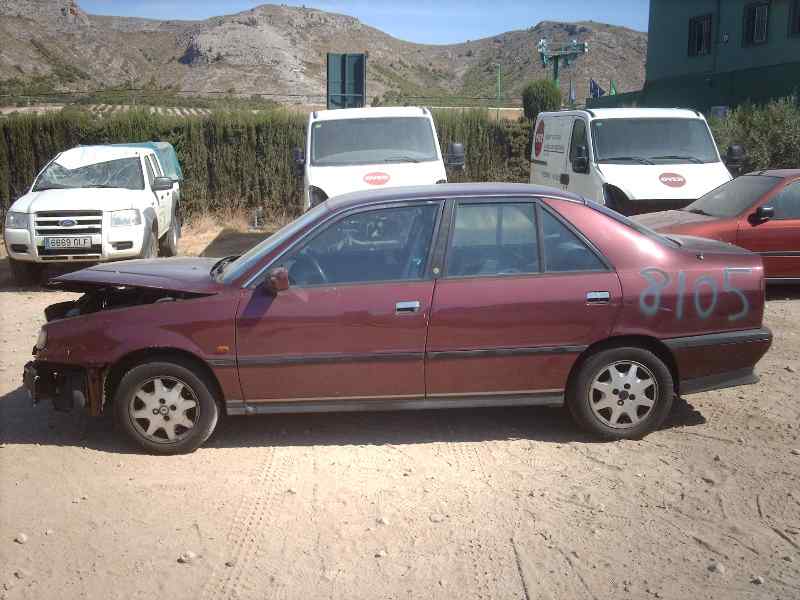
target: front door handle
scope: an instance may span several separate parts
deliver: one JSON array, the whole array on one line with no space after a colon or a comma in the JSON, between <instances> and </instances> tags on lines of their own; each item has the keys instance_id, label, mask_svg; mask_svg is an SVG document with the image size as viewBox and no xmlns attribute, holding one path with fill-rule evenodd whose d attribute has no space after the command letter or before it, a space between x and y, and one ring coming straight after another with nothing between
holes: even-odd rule
<instances>
[{"instance_id":1,"label":"front door handle","mask_svg":"<svg viewBox=\"0 0 800 600\"><path fill-rule=\"evenodd\" d=\"M397 315L398 314L417 313L420 309L421 305L420 301L404 301L402 302L397 302L395 311Z\"/></svg>"},{"instance_id":2,"label":"front door handle","mask_svg":"<svg viewBox=\"0 0 800 600\"><path fill-rule=\"evenodd\" d=\"M561 174L560 179L560 184L563 185L568 186L570 182L570 178L569 174Z\"/></svg>"},{"instance_id":3,"label":"front door handle","mask_svg":"<svg viewBox=\"0 0 800 600\"><path fill-rule=\"evenodd\" d=\"M586 293L586 300L588 304L606 304L610 302L610 292L606 291L592 291Z\"/></svg>"}]
</instances>

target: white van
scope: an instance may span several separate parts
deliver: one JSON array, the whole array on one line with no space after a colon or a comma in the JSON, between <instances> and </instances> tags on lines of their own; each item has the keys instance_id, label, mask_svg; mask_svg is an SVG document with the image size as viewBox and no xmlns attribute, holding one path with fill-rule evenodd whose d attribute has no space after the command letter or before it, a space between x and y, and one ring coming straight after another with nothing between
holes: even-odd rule
<instances>
[{"instance_id":1,"label":"white van","mask_svg":"<svg viewBox=\"0 0 800 600\"><path fill-rule=\"evenodd\" d=\"M721 158L707 122L701 113L682 109L618 108L614 109L592 109L541 113L537 118L532 149L530 182L576 193L627 215L681 208L731 179L731 175Z\"/></svg>"},{"instance_id":2,"label":"white van","mask_svg":"<svg viewBox=\"0 0 800 600\"><path fill-rule=\"evenodd\" d=\"M447 182L446 170L433 119L428 109L417 107L372 107L366 108L315 111L309 115L306 137L305 150L298 148L293 149L293 157L298 173L303 175L303 209L307 210L331 197L350 192L378 187L425 185ZM463 144L452 144L448 147L447 167L463 170L464 164Z\"/></svg>"}]
</instances>

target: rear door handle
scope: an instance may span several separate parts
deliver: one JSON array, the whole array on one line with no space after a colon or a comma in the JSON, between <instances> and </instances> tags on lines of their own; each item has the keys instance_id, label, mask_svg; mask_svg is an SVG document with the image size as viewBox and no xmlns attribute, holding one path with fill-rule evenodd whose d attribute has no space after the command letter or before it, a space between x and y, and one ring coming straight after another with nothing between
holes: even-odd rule
<instances>
[{"instance_id":1,"label":"rear door handle","mask_svg":"<svg viewBox=\"0 0 800 600\"><path fill-rule=\"evenodd\" d=\"M606 291L592 291L586 293L586 300L588 304L606 304L610 302L610 292Z\"/></svg>"},{"instance_id":2,"label":"rear door handle","mask_svg":"<svg viewBox=\"0 0 800 600\"><path fill-rule=\"evenodd\" d=\"M396 302L396 314L400 314L415 313L419 311L421 306L420 301L405 301L401 302Z\"/></svg>"}]
</instances>

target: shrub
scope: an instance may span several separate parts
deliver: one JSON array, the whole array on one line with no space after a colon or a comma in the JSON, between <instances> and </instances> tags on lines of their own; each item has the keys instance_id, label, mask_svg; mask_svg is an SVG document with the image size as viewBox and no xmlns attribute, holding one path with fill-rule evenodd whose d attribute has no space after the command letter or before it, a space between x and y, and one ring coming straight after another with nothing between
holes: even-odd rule
<instances>
[{"instance_id":1,"label":"shrub","mask_svg":"<svg viewBox=\"0 0 800 600\"><path fill-rule=\"evenodd\" d=\"M529 83L523 90L523 104L525 117L533 121L538 115L541 112L558 110L561 106L562 100L561 92L557 85L551 80L542 79Z\"/></svg>"}]
</instances>

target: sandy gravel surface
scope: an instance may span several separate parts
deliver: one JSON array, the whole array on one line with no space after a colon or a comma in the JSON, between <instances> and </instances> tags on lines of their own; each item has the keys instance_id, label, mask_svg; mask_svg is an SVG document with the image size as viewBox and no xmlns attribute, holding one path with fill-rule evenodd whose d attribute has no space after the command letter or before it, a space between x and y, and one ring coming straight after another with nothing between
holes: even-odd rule
<instances>
[{"instance_id":1,"label":"sandy gravel surface","mask_svg":"<svg viewBox=\"0 0 800 600\"><path fill-rule=\"evenodd\" d=\"M510 598L519 599L694 598L800 598L800 455L798 389L800 382L800 290L771 290L766 322L776 334L775 345L760 366L760 385L691 396L679 403L665 428L637 442L596 443L576 431L565 410L513 409L230 418L204 448L189 456L157 457L141 454L109 420L53 413L45 404L33 408L20 388L21 372L43 319L42 308L70 295L37 290L13 290L4 274L0 269L0 599L134 598L251 599L272 598ZM194 554L186 564L177 560L186 551Z\"/></svg>"}]
</instances>

